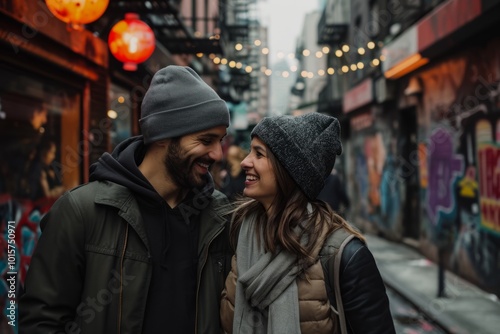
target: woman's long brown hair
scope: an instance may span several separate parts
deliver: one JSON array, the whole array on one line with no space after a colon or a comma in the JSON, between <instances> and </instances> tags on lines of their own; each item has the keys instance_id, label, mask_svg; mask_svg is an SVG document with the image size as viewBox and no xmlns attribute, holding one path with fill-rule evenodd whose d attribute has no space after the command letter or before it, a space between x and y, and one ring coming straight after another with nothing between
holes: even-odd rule
<instances>
[{"instance_id":1,"label":"woman's long brown hair","mask_svg":"<svg viewBox=\"0 0 500 334\"><path fill-rule=\"evenodd\" d=\"M327 228L327 235L339 228L344 227L359 238L364 240L363 236L349 225L343 218L332 210L329 205L319 200L309 200L288 173L281 165L272 152L267 147L267 154L276 176L278 191L267 215L264 208L258 201L251 199L243 199L238 201L234 210L230 233L231 243L235 248L240 228L245 218L249 215L256 214L256 231L263 231L261 240L261 233L256 233L259 242L263 242L265 250L274 253L279 248L285 249L296 255L299 262L305 267L317 261L311 257L312 252L315 247L324 228ZM300 224L303 228L302 233L298 235L294 232L294 228ZM307 235L308 242L303 246L300 241L303 234ZM312 212L308 213L307 206L310 202L312 206Z\"/></svg>"}]
</instances>

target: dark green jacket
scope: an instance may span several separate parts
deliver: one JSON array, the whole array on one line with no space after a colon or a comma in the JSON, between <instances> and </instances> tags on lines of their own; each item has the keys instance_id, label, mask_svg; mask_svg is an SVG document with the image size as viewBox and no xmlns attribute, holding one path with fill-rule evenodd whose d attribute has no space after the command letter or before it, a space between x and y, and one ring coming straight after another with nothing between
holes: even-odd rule
<instances>
[{"instance_id":1,"label":"dark green jacket","mask_svg":"<svg viewBox=\"0 0 500 334\"><path fill-rule=\"evenodd\" d=\"M19 334L34 334L63 333L106 334L116 333L125 334L138 334L142 332L143 322L152 269L146 233L137 203L133 195L126 187L110 182L96 181L76 188L59 199L42 221L42 235L32 258L25 285L26 290L20 301ZM198 267L196 325L197 333L220 333L219 305L225 277L230 268L231 249L228 240L228 221L221 213L221 206L227 203L226 197L216 190L207 206L200 207L199 263Z\"/></svg>"}]
</instances>

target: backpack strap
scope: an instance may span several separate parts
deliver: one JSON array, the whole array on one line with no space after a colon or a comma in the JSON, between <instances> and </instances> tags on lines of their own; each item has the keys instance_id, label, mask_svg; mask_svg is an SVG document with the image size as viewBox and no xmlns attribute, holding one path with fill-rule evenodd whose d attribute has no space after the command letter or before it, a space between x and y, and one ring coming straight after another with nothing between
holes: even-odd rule
<instances>
[{"instance_id":1,"label":"backpack strap","mask_svg":"<svg viewBox=\"0 0 500 334\"><path fill-rule=\"evenodd\" d=\"M330 284L330 288L334 291L337 310L331 305L333 312L338 315L341 330L341 334L347 334L347 328L342 299L340 285L340 266L342 257L342 253L345 247L355 236L347 230L343 228L339 228L332 233L327 239L320 254L326 258L325 265L331 264L331 260L333 257L333 266L330 266L328 272L329 272L328 279Z\"/></svg>"},{"instance_id":2,"label":"backpack strap","mask_svg":"<svg viewBox=\"0 0 500 334\"><path fill-rule=\"evenodd\" d=\"M347 334L347 328L342 299L340 287L340 266L342 255L343 250L349 241L351 241L355 236L351 234L343 241L335 256L334 265L334 278L333 280L338 314L339 316L341 331L342 334ZM331 274L330 279L331 281Z\"/></svg>"}]
</instances>

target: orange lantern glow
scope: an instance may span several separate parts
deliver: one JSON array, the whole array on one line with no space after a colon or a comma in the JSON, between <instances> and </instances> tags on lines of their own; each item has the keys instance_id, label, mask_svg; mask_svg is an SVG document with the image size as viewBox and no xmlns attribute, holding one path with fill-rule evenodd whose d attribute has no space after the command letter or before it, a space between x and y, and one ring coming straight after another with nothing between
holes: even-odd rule
<instances>
[{"instance_id":1,"label":"orange lantern glow","mask_svg":"<svg viewBox=\"0 0 500 334\"><path fill-rule=\"evenodd\" d=\"M115 58L124 63L123 67L125 70L134 71L137 69L137 64L143 62L149 58L155 49L155 37L151 28L144 22L140 20L138 15L133 13L127 13L124 20L120 21L113 26L109 34L108 41L108 45L111 52Z\"/></svg>"},{"instance_id":2,"label":"orange lantern glow","mask_svg":"<svg viewBox=\"0 0 500 334\"><path fill-rule=\"evenodd\" d=\"M106 10L110 0L45 0L48 9L60 20L67 23L69 27L78 30L83 29L83 25L94 21L100 18Z\"/></svg>"}]
</instances>

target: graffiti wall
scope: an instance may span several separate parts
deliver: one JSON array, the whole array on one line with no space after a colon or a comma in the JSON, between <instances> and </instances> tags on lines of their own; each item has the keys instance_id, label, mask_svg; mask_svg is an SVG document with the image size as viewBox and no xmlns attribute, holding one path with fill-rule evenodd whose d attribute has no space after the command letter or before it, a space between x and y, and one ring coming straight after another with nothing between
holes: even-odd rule
<instances>
[{"instance_id":1,"label":"graffiti wall","mask_svg":"<svg viewBox=\"0 0 500 334\"><path fill-rule=\"evenodd\" d=\"M449 268L473 281L489 291L500 294L500 199L500 52L499 41L495 40L487 45L470 50L434 66L430 69L417 75L422 84L423 92L419 115L419 127L418 131L422 226L423 230L422 237L439 247L446 249L450 253Z\"/></svg>"},{"instance_id":2,"label":"graffiti wall","mask_svg":"<svg viewBox=\"0 0 500 334\"><path fill-rule=\"evenodd\" d=\"M354 185L352 193L353 198L356 198L352 211L356 213L356 218L368 221L376 226L378 230L383 231L387 236L397 237L396 235L401 228L401 221L403 213L403 205L405 198L405 183L401 171L401 155L399 143L399 122L397 113L392 114L378 110L369 110L371 122L364 122L361 127L355 118L351 126L352 135L349 143L353 168L351 179ZM362 115L358 117L369 117Z\"/></svg>"},{"instance_id":3,"label":"graffiti wall","mask_svg":"<svg viewBox=\"0 0 500 334\"><path fill-rule=\"evenodd\" d=\"M2 311L0 317L0 333L11 334L16 334L17 325L12 327L12 321L11 314L18 314L17 309L19 294L23 291L26 273L35 247L40 234L40 228L39 224L42 217L49 209L55 200L49 199L42 199L37 201L23 200L17 200L6 194L0 194L0 308Z\"/></svg>"}]
</instances>

